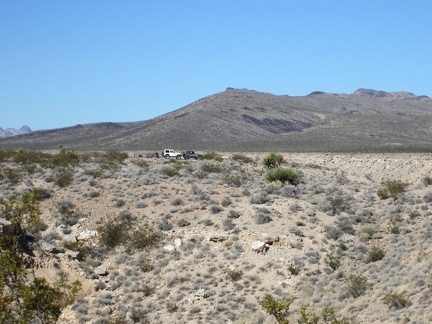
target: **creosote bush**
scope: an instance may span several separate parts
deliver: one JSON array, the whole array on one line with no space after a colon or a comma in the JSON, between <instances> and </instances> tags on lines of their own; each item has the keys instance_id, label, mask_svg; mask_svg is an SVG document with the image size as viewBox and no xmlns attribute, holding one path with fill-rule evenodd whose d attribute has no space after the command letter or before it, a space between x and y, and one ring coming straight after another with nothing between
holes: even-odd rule
<instances>
[{"instance_id":1,"label":"creosote bush","mask_svg":"<svg viewBox=\"0 0 432 324\"><path fill-rule=\"evenodd\" d=\"M387 305L390 308L400 309L408 305L408 301L404 293L386 293L383 298L383 303Z\"/></svg>"},{"instance_id":2,"label":"creosote bush","mask_svg":"<svg viewBox=\"0 0 432 324\"><path fill-rule=\"evenodd\" d=\"M380 199L384 200L389 198L393 198L395 201L399 197L401 193L403 193L408 185L400 180L388 180L383 182L380 188L378 189L377 194Z\"/></svg>"}]
</instances>

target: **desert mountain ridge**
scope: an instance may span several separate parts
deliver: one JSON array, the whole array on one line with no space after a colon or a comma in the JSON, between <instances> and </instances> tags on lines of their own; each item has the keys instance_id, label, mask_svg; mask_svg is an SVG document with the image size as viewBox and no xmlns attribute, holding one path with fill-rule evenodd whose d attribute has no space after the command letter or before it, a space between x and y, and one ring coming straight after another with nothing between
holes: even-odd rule
<instances>
[{"instance_id":1,"label":"desert mountain ridge","mask_svg":"<svg viewBox=\"0 0 432 324\"><path fill-rule=\"evenodd\" d=\"M131 150L159 150L165 148L207 150L249 151L267 151L271 150L288 151L424 151L432 151L430 140L431 136L432 100L426 96L417 96L409 92L388 92L369 89L359 89L351 94L337 94L315 91L305 96L276 95L253 90L228 88L224 91L204 97L183 107L149 120L118 123L114 122L77 125L65 128L37 131L13 137L0 139L0 148L22 148L56 149L61 145L72 149L87 150L116 148Z\"/></svg>"},{"instance_id":2,"label":"desert mountain ridge","mask_svg":"<svg viewBox=\"0 0 432 324\"><path fill-rule=\"evenodd\" d=\"M18 129L12 128L8 128L4 129L0 127L0 138L3 137L13 136L30 133L31 132L31 128L29 126L25 125Z\"/></svg>"}]
</instances>

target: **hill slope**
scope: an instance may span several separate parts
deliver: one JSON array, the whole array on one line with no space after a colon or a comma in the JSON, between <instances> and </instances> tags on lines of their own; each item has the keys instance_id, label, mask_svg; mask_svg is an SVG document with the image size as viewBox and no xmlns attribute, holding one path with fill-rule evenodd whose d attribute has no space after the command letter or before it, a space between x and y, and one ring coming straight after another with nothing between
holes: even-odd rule
<instances>
[{"instance_id":1,"label":"hill slope","mask_svg":"<svg viewBox=\"0 0 432 324\"><path fill-rule=\"evenodd\" d=\"M432 147L429 140L431 136L432 100L425 96L416 96L407 92L386 92L367 89L360 89L352 94L332 94L317 92L302 97L281 96L249 90L228 88L226 91L203 98L184 107L150 120L127 123L104 123L80 125L66 128L34 132L25 135L0 140L0 147L7 148L25 147L30 148L57 149L60 145L77 149L101 149L114 148L138 150L159 150L165 147L180 149L260 151L279 150L314 151L391 150L431 151Z\"/></svg>"}]
</instances>

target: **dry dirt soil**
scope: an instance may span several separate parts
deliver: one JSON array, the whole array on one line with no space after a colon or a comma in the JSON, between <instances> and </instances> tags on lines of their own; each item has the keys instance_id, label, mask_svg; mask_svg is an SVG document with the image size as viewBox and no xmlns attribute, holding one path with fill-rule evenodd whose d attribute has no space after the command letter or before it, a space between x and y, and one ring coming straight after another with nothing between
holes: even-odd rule
<instances>
[{"instance_id":1,"label":"dry dirt soil","mask_svg":"<svg viewBox=\"0 0 432 324\"><path fill-rule=\"evenodd\" d=\"M261 162L266 153L241 154L219 153L223 160L180 160L137 158L131 152L128 158L116 168L105 168L93 162L84 162L72 169L73 181L61 188L52 181L57 171L46 168L25 176L16 186L2 179L0 195L6 198L16 193L28 191L36 187L51 190L51 196L40 202L41 216L46 225L34 247L37 255L36 265L39 274L53 279L60 269L83 282L83 289L77 301L63 312L59 323L277 323L273 318L257 303L269 293L276 299L292 298L289 316L290 322L297 322L301 305L310 305L310 311L320 315L323 307L332 306L339 320L343 317L355 323L426 323L432 321L432 278L431 274L432 212L432 154L284 154L283 168L291 168L302 177L297 184L265 181L266 168ZM121 223L127 227L126 239L109 247L101 238L102 229ZM135 233L144 233L150 227L161 233L161 239L154 247L131 246ZM378 194L389 180L406 187L394 197L383 199ZM117 226L110 235L114 237L125 228Z\"/></svg>"}]
</instances>

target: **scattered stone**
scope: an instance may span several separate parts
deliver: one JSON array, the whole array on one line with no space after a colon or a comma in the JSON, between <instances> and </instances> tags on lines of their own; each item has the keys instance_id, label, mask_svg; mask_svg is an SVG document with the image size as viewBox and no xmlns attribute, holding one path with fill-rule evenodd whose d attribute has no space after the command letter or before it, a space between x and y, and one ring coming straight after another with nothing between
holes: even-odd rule
<instances>
[{"instance_id":1,"label":"scattered stone","mask_svg":"<svg viewBox=\"0 0 432 324\"><path fill-rule=\"evenodd\" d=\"M163 249L169 252L173 252L175 251L175 247L174 246L170 244L171 245L167 245L163 247Z\"/></svg>"},{"instance_id":2,"label":"scattered stone","mask_svg":"<svg viewBox=\"0 0 432 324\"><path fill-rule=\"evenodd\" d=\"M87 240L91 238L96 236L98 232L90 230L86 230L82 232L75 238L79 241L82 240Z\"/></svg>"},{"instance_id":3,"label":"scattered stone","mask_svg":"<svg viewBox=\"0 0 432 324\"><path fill-rule=\"evenodd\" d=\"M265 242L257 240L257 241L252 242L251 246L253 251L257 253L263 253L267 251L269 247Z\"/></svg>"},{"instance_id":4,"label":"scattered stone","mask_svg":"<svg viewBox=\"0 0 432 324\"><path fill-rule=\"evenodd\" d=\"M215 233L210 233L207 238L209 240L207 241L216 242L222 242L226 240L227 240L227 235L223 233L213 232Z\"/></svg>"},{"instance_id":5,"label":"scattered stone","mask_svg":"<svg viewBox=\"0 0 432 324\"><path fill-rule=\"evenodd\" d=\"M174 243L177 248L181 247L183 243L181 239L180 238L176 238L175 240L174 238Z\"/></svg>"},{"instance_id":6,"label":"scattered stone","mask_svg":"<svg viewBox=\"0 0 432 324\"><path fill-rule=\"evenodd\" d=\"M108 270L106 266L100 266L96 268L95 268L94 272L96 273L94 274L101 276L105 276L109 274Z\"/></svg>"}]
</instances>

